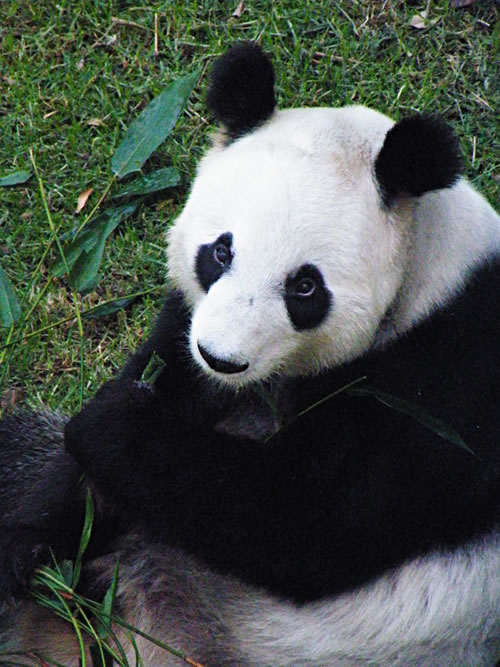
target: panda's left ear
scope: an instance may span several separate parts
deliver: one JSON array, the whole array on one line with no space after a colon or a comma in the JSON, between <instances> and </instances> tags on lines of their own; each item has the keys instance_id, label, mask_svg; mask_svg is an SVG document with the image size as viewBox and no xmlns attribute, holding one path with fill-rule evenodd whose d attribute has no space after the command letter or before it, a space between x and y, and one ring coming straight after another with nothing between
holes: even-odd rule
<instances>
[{"instance_id":1,"label":"panda's left ear","mask_svg":"<svg viewBox=\"0 0 500 667\"><path fill-rule=\"evenodd\" d=\"M274 90L274 70L270 60L257 44L249 42L242 42L236 44L216 60L211 75L211 81L207 95L207 105L218 121L222 123L230 139L234 139L254 129L268 119L272 114L276 105Z\"/></svg>"},{"instance_id":2,"label":"panda's left ear","mask_svg":"<svg viewBox=\"0 0 500 667\"><path fill-rule=\"evenodd\" d=\"M458 139L450 127L438 117L417 114L402 120L394 125L387 133L382 147L375 161L375 174L381 193L384 204L390 207L398 197L403 195L418 196L433 190L451 187L461 175L462 161Z\"/></svg>"}]
</instances>

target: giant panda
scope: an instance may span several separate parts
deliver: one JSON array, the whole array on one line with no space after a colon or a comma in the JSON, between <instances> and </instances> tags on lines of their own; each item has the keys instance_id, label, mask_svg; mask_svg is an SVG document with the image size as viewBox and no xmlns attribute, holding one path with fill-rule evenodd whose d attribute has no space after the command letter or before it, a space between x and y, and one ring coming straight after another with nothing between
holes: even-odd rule
<instances>
[{"instance_id":1,"label":"giant panda","mask_svg":"<svg viewBox=\"0 0 500 667\"><path fill-rule=\"evenodd\" d=\"M98 595L107 589L117 559L120 564L118 610L127 621L205 665L494 665L500 654L500 217L463 177L457 141L449 127L436 117L417 115L397 121L365 107L276 109L273 65L256 44L236 44L215 63L207 101L221 128L200 164L185 207L168 232L168 295L152 335L119 373L72 419L49 413L21 415L0 422L1 590L3 594L3 640L11 651L32 650L66 665L78 665L79 653L70 629L19 593L50 545L62 558L72 547L82 514L81 473L98 502L97 532L85 566L84 586ZM177 658L137 636L143 664L153 667L179 663ZM154 354L166 364L154 383L143 375Z\"/></svg>"}]
</instances>

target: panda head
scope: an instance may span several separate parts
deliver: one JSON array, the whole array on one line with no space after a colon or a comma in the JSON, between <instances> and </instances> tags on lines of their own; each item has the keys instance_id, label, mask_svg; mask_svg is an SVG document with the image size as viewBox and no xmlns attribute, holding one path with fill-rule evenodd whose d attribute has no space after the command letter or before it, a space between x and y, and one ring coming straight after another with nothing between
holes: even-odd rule
<instances>
[{"instance_id":1,"label":"panda head","mask_svg":"<svg viewBox=\"0 0 500 667\"><path fill-rule=\"evenodd\" d=\"M342 363L360 355L372 345L377 329L403 283L413 200L429 190L451 186L459 174L460 161L456 140L445 125L433 118L416 116L396 124L384 115L363 107L275 110L274 75L271 63L256 44L238 44L215 63L207 104L224 128L200 164L186 206L169 232L168 267L170 281L183 293L192 311L189 345L194 361L210 376L235 389L280 374L310 374Z\"/></svg>"}]
</instances>

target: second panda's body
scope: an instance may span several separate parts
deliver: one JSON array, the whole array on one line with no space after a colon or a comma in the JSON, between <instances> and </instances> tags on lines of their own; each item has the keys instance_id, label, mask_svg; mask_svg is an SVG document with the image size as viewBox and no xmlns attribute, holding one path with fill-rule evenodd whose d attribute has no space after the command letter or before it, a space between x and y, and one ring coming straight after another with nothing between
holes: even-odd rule
<instances>
[{"instance_id":1,"label":"second panda's body","mask_svg":"<svg viewBox=\"0 0 500 667\"><path fill-rule=\"evenodd\" d=\"M455 141L442 123L421 116L396 124L381 114L359 107L273 112L267 60L253 47L243 46L222 58L209 100L228 132L202 161L189 200L169 234L168 269L174 286L150 340L66 427L66 445L103 503L130 526L113 545L114 553L87 566L90 580L108 581L118 555L121 573L120 606L128 621L207 664L494 665L500 650L500 220L491 207L460 175ZM50 649L37 612L20 604L11 610L10 628L20 624L27 630L12 648ZM260 101L242 111L238 76L248 64ZM140 380L153 351L167 363L153 387ZM10 494L5 495L7 530L24 540L19 513L9 513ZM142 647L147 665L168 664L165 654L145 643ZM26 428L20 420L4 424L3 440Z\"/></svg>"}]
</instances>

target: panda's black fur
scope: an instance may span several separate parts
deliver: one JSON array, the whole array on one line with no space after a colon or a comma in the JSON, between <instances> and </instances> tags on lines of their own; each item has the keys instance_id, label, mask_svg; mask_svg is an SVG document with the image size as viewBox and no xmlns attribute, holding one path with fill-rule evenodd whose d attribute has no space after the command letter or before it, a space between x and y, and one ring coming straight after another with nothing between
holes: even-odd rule
<instances>
[{"instance_id":1,"label":"panda's black fur","mask_svg":"<svg viewBox=\"0 0 500 667\"><path fill-rule=\"evenodd\" d=\"M274 89L274 72L271 60L255 45L247 43L234 46L223 57L217 60L211 73L211 84L207 96L207 104L217 119L224 124L230 139L234 139L246 133L267 120L272 114L276 105Z\"/></svg>"},{"instance_id":2,"label":"panda's black fur","mask_svg":"<svg viewBox=\"0 0 500 667\"><path fill-rule=\"evenodd\" d=\"M77 480L82 471L100 504L91 556L107 553L112 546L124 558L123 601L137 586L152 617L170 613L172 626L193 623L193 658L212 664L269 664L275 658L279 664L396 664L443 665L462 656L466 664L492 665L500 648L499 589L485 592L477 604L486 619L464 648L448 649L461 638L437 622L416 639L403 609L391 608L387 628L402 618L397 646L389 634L374 638L361 626L348 645L342 646L343 616L319 639L317 656L295 647L290 628L315 628L308 616L334 599L338 605L386 585L394 591L414 567L415 589L408 588L424 618L434 600L431 586L441 587L437 573L425 580L429 590L417 590L419 572L444 567L455 577L455 561L468 562L479 571L500 566L500 406L500 252L490 252L473 267L463 268L463 288L402 334L391 336L391 307L380 325L377 343L357 359L309 376L282 374L235 392L199 372L187 345L192 308L178 288L171 290L149 340L65 427L66 452L61 445L62 418L46 415L10 418L0 423L0 524L0 592L6 599L18 590L51 544L59 557L71 556L85 496ZM417 116L393 126L375 162L374 172L384 207L391 207L396 198L452 186L460 176L461 162L455 137L440 120ZM266 56L254 45L239 45L217 63L208 99L215 116L226 126L225 146L269 120L274 112L273 70ZM154 351L167 365L152 387L141 378ZM252 606L253 599L263 621L235 621L239 634L229 633L227 619ZM221 277L201 260L195 271L205 292ZM188 599L191 588L208 592L194 611ZM448 594L461 596L462 565ZM279 630L279 620L295 614L297 620ZM214 619L203 620L212 595ZM173 636L190 645L184 629ZM320 325L305 316L306 328ZM335 308L335 293L324 309ZM147 664L160 665L157 653ZM54 419L54 438L47 434ZM115 540L125 534L125 547ZM11 618L20 619L17 605Z\"/></svg>"},{"instance_id":3,"label":"panda's black fur","mask_svg":"<svg viewBox=\"0 0 500 667\"><path fill-rule=\"evenodd\" d=\"M351 365L308 379L291 380L279 389L278 401L285 400L287 413L295 415L330 394L366 376L363 381L303 415L261 443L247 438L237 443L215 429L235 401L215 403L213 389L194 400L195 382L180 386L178 378L190 373L166 354L172 307L177 308L177 294L167 301L153 337L155 350L168 364L155 391L137 382L140 376L125 374L104 386L66 429L67 447L103 494L125 506L127 514L148 527L152 535L184 549L216 569L301 603L357 587L399 562L434 549L453 547L494 529L498 522L500 457L496 436L500 426L500 386L491 371L500 365L500 347L491 350L491 335L500 332L500 310L493 304L490 285L500 281L500 259L486 263L463 294L396 343L381 351L372 351ZM408 403L423 417L439 419L448 438L436 434L437 429L377 400L375 394L361 392L366 387ZM455 431L469 449L449 440ZM180 351L177 360L188 357Z\"/></svg>"}]
</instances>

